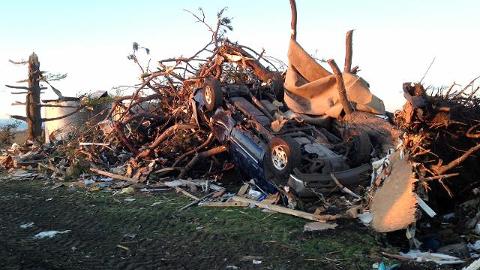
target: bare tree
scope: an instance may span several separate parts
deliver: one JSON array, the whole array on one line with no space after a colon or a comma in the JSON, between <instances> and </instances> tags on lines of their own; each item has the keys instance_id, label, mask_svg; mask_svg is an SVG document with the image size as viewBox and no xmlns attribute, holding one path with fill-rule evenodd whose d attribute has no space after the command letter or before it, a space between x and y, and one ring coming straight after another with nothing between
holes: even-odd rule
<instances>
[{"instance_id":1,"label":"bare tree","mask_svg":"<svg viewBox=\"0 0 480 270\"><path fill-rule=\"evenodd\" d=\"M62 107L62 105L53 105L41 104L40 94L42 94L41 90L48 89L40 86L40 81L46 82L61 100L63 97L60 91L51 85L50 81L54 81L63 79L68 75L64 74L47 74L40 70L40 63L37 55L33 52L29 57L28 61L14 61L10 60L11 63L16 64L28 64L28 78L25 80L17 82L22 83L27 82L29 86L18 86L6 85L6 87L13 89L20 89L25 91L15 92L10 92L13 94L26 94L26 103L18 102L13 103L12 105L26 105L26 116L15 115L11 115L12 118L24 121L28 123L27 134L27 140L34 141L39 141L42 134L42 123L48 121L61 119L69 116L77 112L83 108L83 106L79 106L74 112L58 117L47 119L41 117L41 107Z\"/></svg>"}]
</instances>

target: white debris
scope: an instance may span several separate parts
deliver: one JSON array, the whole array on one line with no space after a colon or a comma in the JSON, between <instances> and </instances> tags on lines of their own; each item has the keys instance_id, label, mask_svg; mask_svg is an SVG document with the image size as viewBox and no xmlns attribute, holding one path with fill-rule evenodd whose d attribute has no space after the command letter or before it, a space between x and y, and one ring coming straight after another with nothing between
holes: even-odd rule
<instances>
[{"instance_id":1,"label":"white debris","mask_svg":"<svg viewBox=\"0 0 480 270\"><path fill-rule=\"evenodd\" d=\"M254 260L256 259L252 260L252 262L255 266L256 265L262 264L262 261L260 260Z\"/></svg>"},{"instance_id":2,"label":"white debris","mask_svg":"<svg viewBox=\"0 0 480 270\"><path fill-rule=\"evenodd\" d=\"M128 197L130 198L125 198L124 201L127 202L131 202L135 201L135 198L134 198Z\"/></svg>"},{"instance_id":3,"label":"white debris","mask_svg":"<svg viewBox=\"0 0 480 270\"><path fill-rule=\"evenodd\" d=\"M468 243L470 244L467 244L467 246L470 250L479 251L480 251L480 240L478 240L474 243L472 244Z\"/></svg>"},{"instance_id":4,"label":"white debris","mask_svg":"<svg viewBox=\"0 0 480 270\"><path fill-rule=\"evenodd\" d=\"M38 239L51 238L55 237L58 234L65 234L71 232L71 230L66 230L62 231L44 231L39 233L34 236L34 239Z\"/></svg>"},{"instance_id":5,"label":"white debris","mask_svg":"<svg viewBox=\"0 0 480 270\"><path fill-rule=\"evenodd\" d=\"M363 212L365 213L358 214L358 218L364 225L368 225L372 222L373 218L373 217L372 213L368 212Z\"/></svg>"},{"instance_id":6,"label":"white debris","mask_svg":"<svg viewBox=\"0 0 480 270\"><path fill-rule=\"evenodd\" d=\"M462 270L479 270L480 268L480 259L478 259L473 262L467 267L462 268Z\"/></svg>"},{"instance_id":7,"label":"white debris","mask_svg":"<svg viewBox=\"0 0 480 270\"><path fill-rule=\"evenodd\" d=\"M336 228L338 225L335 223L316 222L309 222L304 225L304 232L318 231L322 231Z\"/></svg>"},{"instance_id":8,"label":"white debris","mask_svg":"<svg viewBox=\"0 0 480 270\"><path fill-rule=\"evenodd\" d=\"M419 206L424 212L432 218L435 216L436 216L436 212L429 206L416 194L415 195L416 199Z\"/></svg>"},{"instance_id":9,"label":"white debris","mask_svg":"<svg viewBox=\"0 0 480 270\"><path fill-rule=\"evenodd\" d=\"M249 198L253 200L258 200L263 194L261 192L251 189L250 188L247 194L247 198Z\"/></svg>"},{"instance_id":10,"label":"white debris","mask_svg":"<svg viewBox=\"0 0 480 270\"><path fill-rule=\"evenodd\" d=\"M159 205L163 203L164 202L154 202L151 206L153 207Z\"/></svg>"},{"instance_id":11,"label":"white debris","mask_svg":"<svg viewBox=\"0 0 480 270\"><path fill-rule=\"evenodd\" d=\"M28 222L30 223L21 224L20 227L21 229L25 229L33 227L34 223L35 222Z\"/></svg>"},{"instance_id":12,"label":"white debris","mask_svg":"<svg viewBox=\"0 0 480 270\"><path fill-rule=\"evenodd\" d=\"M422 252L418 250L411 250L407 253L399 253L403 256L410 259L414 260L418 262L432 262L436 263L440 265L461 264L465 262L459 258L454 256L438 253Z\"/></svg>"},{"instance_id":13,"label":"white debris","mask_svg":"<svg viewBox=\"0 0 480 270\"><path fill-rule=\"evenodd\" d=\"M91 179L86 179L83 181L85 186L87 186L91 185L95 183L95 181Z\"/></svg>"}]
</instances>

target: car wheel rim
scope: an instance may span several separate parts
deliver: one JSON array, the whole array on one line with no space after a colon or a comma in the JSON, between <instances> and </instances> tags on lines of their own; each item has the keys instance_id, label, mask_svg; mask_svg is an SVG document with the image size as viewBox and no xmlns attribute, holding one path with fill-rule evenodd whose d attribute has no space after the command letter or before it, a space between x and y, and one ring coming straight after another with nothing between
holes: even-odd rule
<instances>
[{"instance_id":1,"label":"car wheel rim","mask_svg":"<svg viewBox=\"0 0 480 270\"><path fill-rule=\"evenodd\" d=\"M287 165L288 161L287 154L284 147L280 145L278 146L273 147L271 154L271 159L274 167L278 170L284 170Z\"/></svg>"},{"instance_id":2,"label":"car wheel rim","mask_svg":"<svg viewBox=\"0 0 480 270\"><path fill-rule=\"evenodd\" d=\"M205 89L205 100L207 104L211 104L212 102L212 92L210 87L208 85Z\"/></svg>"}]
</instances>

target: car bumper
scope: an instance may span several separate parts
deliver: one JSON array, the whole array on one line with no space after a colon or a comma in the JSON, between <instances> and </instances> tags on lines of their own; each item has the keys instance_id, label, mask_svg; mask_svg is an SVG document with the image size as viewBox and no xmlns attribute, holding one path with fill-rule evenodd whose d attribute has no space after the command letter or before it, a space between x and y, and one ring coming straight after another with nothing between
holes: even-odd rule
<instances>
[{"instance_id":1,"label":"car bumper","mask_svg":"<svg viewBox=\"0 0 480 270\"><path fill-rule=\"evenodd\" d=\"M310 197L315 196L316 193L320 193L332 191L332 189L337 186L329 174L305 174L295 171L289 176L288 185L295 190L298 196L303 197ZM371 172L371 164L364 164L358 167L342 171L335 172L333 173L340 183L349 187L356 186L369 179L369 178L367 173Z\"/></svg>"}]
</instances>

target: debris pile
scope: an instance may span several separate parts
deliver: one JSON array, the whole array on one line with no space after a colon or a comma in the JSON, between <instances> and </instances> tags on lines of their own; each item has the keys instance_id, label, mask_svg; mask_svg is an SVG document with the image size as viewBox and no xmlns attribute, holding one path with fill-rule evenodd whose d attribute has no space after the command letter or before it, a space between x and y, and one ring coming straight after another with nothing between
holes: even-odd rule
<instances>
[{"instance_id":1,"label":"debris pile","mask_svg":"<svg viewBox=\"0 0 480 270\"><path fill-rule=\"evenodd\" d=\"M144 48L135 43L130 58L141 70L141 82L131 95L114 97L108 109L99 115L106 115L104 120L95 125L85 125L48 144L13 145L1 161L2 167L11 172L9 179L32 179L41 178L57 182L56 187L70 181L74 185L94 190L105 189L120 194L130 194L136 191L151 193L173 190L194 200L178 211L197 205L207 207L238 207L253 206L314 221L304 227L306 231L334 229L339 218L357 219L381 233L407 228L407 237L413 250L396 257L408 260L429 260L461 264L471 254L478 254L478 242L480 231L480 172L479 161L475 154L480 148L480 110L477 89L467 90L473 83L462 89L438 89L430 94L419 84L406 83L403 88L407 102L402 110L395 114L396 129L381 101L368 90L368 83L356 75L358 68L351 68L351 32L347 33L347 55L344 73L340 72L334 61L329 59L331 74L307 54L295 40L295 27L291 38L288 70L284 73L275 60L246 46L229 41L224 35L231 27L229 18L223 17L223 10L218 13L216 26L206 24L202 10L199 14L191 13L200 23L205 24L213 37L208 43L190 57L180 57L161 60L154 71L142 66L136 55ZM225 188L221 180L223 175L234 167L241 173L243 184L236 193ZM467 255L427 253L460 241L467 251ZM455 239L428 241L428 236L455 230ZM301 68L306 62L311 69Z\"/></svg>"},{"instance_id":2,"label":"debris pile","mask_svg":"<svg viewBox=\"0 0 480 270\"><path fill-rule=\"evenodd\" d=\"M479 239L480 205L479 195L480 191L479 167L480 161L477 154L480 147L480 134L478 129L480 125L480 100L476 93L480 87L474 88L474 79L466 87L459 87L455 84L448 88L440 88L427 90L419 83L404 83L404 95L407 101L402 110L396 113L395 120L400 129L406 132L401 136L402 143L406 156L412 165L414 175L417 180L415 191L423 200L418 202L426 214L417 219L416 233L425 238L425 242L436 243L432 245L424 244L424 248L435 251L441 246L456 244L466 247L469 242L474 242ZM422 206L420 202L426 203L429 210ZM474 248L471 252L478 252Z\"/></svg>"}]
</instances>

